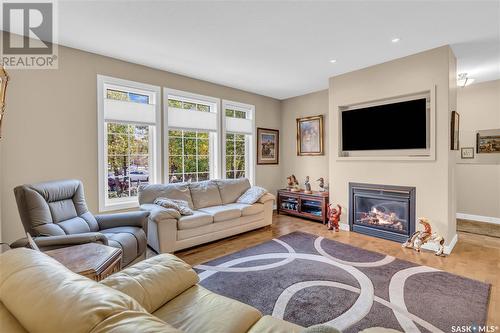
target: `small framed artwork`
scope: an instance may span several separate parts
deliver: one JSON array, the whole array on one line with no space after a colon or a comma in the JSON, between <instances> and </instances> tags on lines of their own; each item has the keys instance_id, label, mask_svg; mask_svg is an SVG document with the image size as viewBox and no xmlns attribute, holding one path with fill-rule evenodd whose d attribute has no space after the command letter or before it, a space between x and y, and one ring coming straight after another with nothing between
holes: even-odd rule
<instances>
[{"instance_id":1,"label":"small framed artwork","mask_svg":"<svg viewBox=\"0 0 500 333\"><path fill-rule=\"evenodd\" d=\"M500 153L500 129L493 129L491 130L481 130L477 132L477 140L476 145L478 154L489 153Z\"/></svg>"},{"instance_id":2,"label":"small framed artwork","mask_svg":"<svg viewBox=\"0 0 500 333\"><path fill-rule=\"evenodd\" d=\"M464 147L462 148L461 149L461 158L464 159L473 159L474 157L474 147Z\"/></svg>"},{"instance_id":3,"label":"small framed artwork","mask_svg":"<svg viewBox=\"0 0 500 333\"><path fill-rule=\"evenodd\" d=\"M451 150L459 150L459 128L460 116L456 111L452 111L451 118Z\"/></svg>"},{"instance_id":4,"label":"small framed artwork","mask_svg":"<svg viewBox=\"0 0 500 333\"><path fill-rule=\"evenodd\" d=\"M257 165L264 165L279 164L279 130L263 128L257 128Z\"/></svg>"},{"instance_id":5,"label":"small framed artwork","mask_svg":"<svg viewBox=\"0 0 500 333\"><path fill-rule=\"evenodd\" d=\"M322 155L324 154L323 147L323 115L319 115L317 116L299 118L296 120L297 124L297 156L307 156Z\"/></svg>"}]
</instances>

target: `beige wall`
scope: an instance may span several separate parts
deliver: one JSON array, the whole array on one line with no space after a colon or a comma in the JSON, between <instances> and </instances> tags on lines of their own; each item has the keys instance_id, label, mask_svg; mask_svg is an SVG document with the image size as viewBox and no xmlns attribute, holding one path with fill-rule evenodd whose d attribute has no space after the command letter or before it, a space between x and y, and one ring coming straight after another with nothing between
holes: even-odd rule
<instances>
[{"instance_id":1,"label":"beige wall","mask_svg":"<svg viewBox=\"0 0 500 333\"><path fill-rule=\"evenodd\" d=\"M310 176L311 183L313 190L318 190L318 182L315 181L321 177L325 177L325 182L328 182L328 152L329 148L328 139L328 90L325 90L283 100L281 106L281 148L282 182L284 187L286 181L285 177L294 173L302 187L306 176ZM324 147L325 155L321 156L297 156L296 147L296 119L316 115L324 115Z\"/></svg>"},{"instance_id":2,"label":"beige wall","mask_svg":"<svg viewBox=\"0 0 500 333\"><path fill-rule=\"evenodd\" d=\"M500 218L500 154L475 154L475 158L471 160L463 160L457 157L457 213ZM500 80L496 80L472 85L458 89L458 112L460 116L460 147L476 147L475 136L477 130L494 129L500 129Z\"/></svg>"},{"instance_id":3,"label":"beige wall","mask_svg":"<svg viewBox=\"0 0 500 333\"><path fill-rule=\"evenodd\" d=\"M280 129L280 101L270 98L138 65L69 48L59 47L59 70L9 70L10 80L7 95L7 109L3 131L4 138L0 142L2 146L0 159L2 172L1 217L3 224L2 240L10 242L22 236L23 232L12 190L19 184L66 178L77 178L82 180L85 186L87 202L91 211L97 213L98 206L97 126L96 75L100 74L232 100L255 105L256 109L256 126ZM282 185L280 166L256 166L256 184L264 186L273 192Z\"/></svg>"},{"instance_id":4,"label":"beige wall","mask_svg":"<svg viewBox=\"0 0 500 333\"><path fill-rule=\"evenodd\" d=\"M444 235L447 245L455 235L456 226L453 199L454 166L453 155L449 150L449 142L450 116L454 93L450 91L452 73L450 68L454 66L454 58L449 47L446 46L331 78L329 91L330 103L329 120L330 136L329 173L331 181L330 196L334 202L339 202L345 209L342 218L342 223L347 223L348 191L348 182L355 182L415 186L417 193L416 215L429 217L436 231ZM339 139L337 131L332 130L338 127L337 116L339 106L355 104L414 93L430 89L436 85L436 160L432 161L359 161L337 160Z\"/></svg>"}]
</instances>

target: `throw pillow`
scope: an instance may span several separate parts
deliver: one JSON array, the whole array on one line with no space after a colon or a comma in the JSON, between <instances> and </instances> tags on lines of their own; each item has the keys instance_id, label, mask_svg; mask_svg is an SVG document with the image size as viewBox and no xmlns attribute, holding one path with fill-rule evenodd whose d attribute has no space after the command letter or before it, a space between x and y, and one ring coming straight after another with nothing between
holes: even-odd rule
<instances>
[{"instance_id":1,"label":"throw pillow","mask_svg":"<svg viewBox=\"0 0 500 333\"><path fill-rule=\"evenodd\" d=\"M257 186L253 186L250 188L239 197L236 202L238 203L249 204L253 204L257 202L263 195L267 193L267 190L261 187Z\"/></svg>"},{"instance_id":2,"label":"throw pillow","mask_svg":"<svg viewBox=\"0 0 500 333\"><path fill-rule=\"evenodd\" d=\"M176 210L182 215L193 215L193 211L189 208L189 205L187 201L183 200L164 198L166 197L159 197L155 199L154 204L161 206L165 208L170 208Z\"/></svg>"}]
</instances>

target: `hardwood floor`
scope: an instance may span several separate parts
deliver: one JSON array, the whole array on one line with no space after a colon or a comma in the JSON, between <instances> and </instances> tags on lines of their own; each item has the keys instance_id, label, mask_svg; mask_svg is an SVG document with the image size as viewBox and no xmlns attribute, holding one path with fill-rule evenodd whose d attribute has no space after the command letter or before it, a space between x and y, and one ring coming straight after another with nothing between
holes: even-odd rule
<instances>
[{"instance_id":1,"label":"hardwood floor","mask_svg":"<svg viewBox=\"0 0 500 333\"><path fill-rule=\"evenodd\" d=\"M176 255L192 265L199 264L250 247L295 231L303 231L366 249L383 253L418 264L429 266L445 271L492 284L488 317L488 324L500 326L500 238L490 237L468 233L459 232L459 239L451 255L447 257L438 257L427 251L420 253L407 249L402 248L400 244L393 242L352 232L341 231L337 233L327 230L326 226L319 223L283 215L274 215L272 226L253 231L187 250L177 252Z\"/></svg>"}]
</instances>

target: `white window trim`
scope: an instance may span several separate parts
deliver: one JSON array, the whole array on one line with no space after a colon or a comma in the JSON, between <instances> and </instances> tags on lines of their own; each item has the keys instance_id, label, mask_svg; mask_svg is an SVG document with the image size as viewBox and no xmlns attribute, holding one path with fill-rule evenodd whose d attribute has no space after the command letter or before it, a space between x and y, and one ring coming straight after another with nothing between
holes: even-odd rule
<instances>
[{"instance_id":1,"label":"white window trim","mask_svg":"<svg viewBox=\"0 0 500 333\"><path fill-rule=\"evenodd\" d=\"M210 149L209 153L210 175L210 179L221 178L221 163L222 159L219 153L219 148L221 144L222 137L221 132L221 115L222 113L220 99L213 97L174 89L168 88L163 88L163 127L164 149L164 166L163 170L164 174L164 182L169 184L169 136L168 134L169 130L203 131L207 131L207 129L199 128L200 129L189 128L169 127L168 122L168 111L169 105L168 101L169 97L183 99L194 103L199 102L204 102L213 106L217 115L217 131L209 131ZM215 140L213 137L215 133ZM188 109L186 112L190 112Z\"/></svg>"},{"instance_id":2,"label":"white window trim","mask_svg":"<svg viewBox=\"0 0 500 333\"><path fill-rule=\"evenodd\" d=\"M107 167L107 140L105 140L106 131L105 127L104 110L104 102L105 100L104 87L108 85L111 86L126 87L128 91L135 92L147 91L153 95L155 100L155 106L156 120L155 124L147 124L150 126L154 126L150 134L153 139L150 143L149 151L151 152L149 163L153 168L153 172L150 176L149 183L156 183L160 180L161 162L161 127L161 87L132 81L101 75L97 75L97 100L98 122L98 181L99 211L102 212L139 207L137 197L124 198L108 202L107 195L108 178Z\"/></svg>"},{"instance_id":3,"label":"white window trim","mask_svg":"<svg viewBox=\"0 0 500 333\"><path fill-rule=\"evenodd\" d=\"M222 108L221 113L222 117L221 126L222 130L220 135L222 139L222 159L221 164L222 174L222 178L226 178L226 116L225 112L226 108L247 112L250 112L252 123L252 131L251 138L245 140L245 148L248 153L248 159L245 157L246 178L250 180L251 185L255 185L256 154L255 147L256 130L255 123L256 114L254 105L222 99Z\"/></svg>"}]
</instances>

